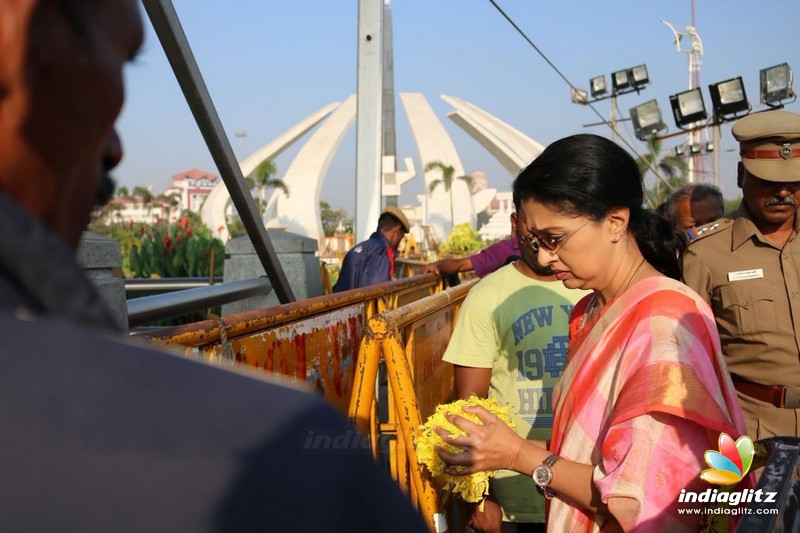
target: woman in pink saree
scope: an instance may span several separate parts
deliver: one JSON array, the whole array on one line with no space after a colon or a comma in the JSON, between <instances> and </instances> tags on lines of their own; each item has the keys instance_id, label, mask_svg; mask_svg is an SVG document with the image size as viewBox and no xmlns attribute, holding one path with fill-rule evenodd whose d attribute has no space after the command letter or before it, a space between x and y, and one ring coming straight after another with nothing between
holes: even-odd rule
<instances>
[{"instance_id":1,"label":"woman in pink saree","mask_svg":"<svg viewBox=\"0 0 800 533\"><path fill-rule=\"evenodd\" d=\"M539 263L550 265L566 287L593 290L572 312L569 353L565 361L545 353L545 367L562 371L553 398L555 415L551 442L524 441L487 411L475 408L484 425L453 416L452 420L468 434L452 438L440 431L445 440L466 450L457 454L439 453L453 470L466 466L462 473L503 467L531 475L549 500L548 531L697 531L702 514L681 514L680 490L703 492L709 485L700 479L706 450L715 449L721 432L735 439L746 433L742 413L721 355L720 344L711 310L699 296L679 281L684 240L670 229L669 224L643 208L642 178L634 161L626 152L607 139L592 135L576 135L553 143L515 179L514 190L530 225L525 244L538 253Z\"/></svg>"}]
</instances>

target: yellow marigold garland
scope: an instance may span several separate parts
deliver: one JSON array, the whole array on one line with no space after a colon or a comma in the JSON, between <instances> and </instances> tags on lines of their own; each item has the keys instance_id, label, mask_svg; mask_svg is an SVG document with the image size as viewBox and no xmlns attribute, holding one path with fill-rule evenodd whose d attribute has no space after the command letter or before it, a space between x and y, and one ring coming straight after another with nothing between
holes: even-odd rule
<instances>
[{"instance_id":1,"label":"yellow marigold garland","mask_svg":"<svg viewBox=\"0 0 800 533\"><path fill-rule=\"evenodd\" d=\"M510 405L501 408L495 399L483 399L473 395L466 400L461 400L437 406L435 413L428 418L424 424L420 426L414 440L418 463L424 465L445 490L449 490L458 495L467 502L482 502L488 493L489 479L496 471L483 471L464 476L457 476L443 472L447 466L435 451L438 446L451 453L457 453L464 450L446 443L434 429L440 427L448 431L450 436L465 435L464 431L451 424L445 416L449 414L456 414L478 424L482 423L476 415L462 411L463 406L482 406L513 428L515 426L509 415Z\"/></svg>"}]
</instances>

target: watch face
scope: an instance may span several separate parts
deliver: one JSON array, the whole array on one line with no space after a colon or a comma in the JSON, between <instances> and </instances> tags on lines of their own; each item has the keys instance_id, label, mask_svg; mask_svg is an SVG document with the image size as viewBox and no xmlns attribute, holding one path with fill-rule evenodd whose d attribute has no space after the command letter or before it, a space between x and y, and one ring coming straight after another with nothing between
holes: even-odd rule
<instances>
[{"instance_id":1,"label":"watch face","mask_svg":"<svg viewBox=\"0 0 800 533\"><path fill-rule=\"evenodd\" d=\"M540 486L547 486L550 482L552 478L552 473L550 469L545 465L539 465L534 469L532 477L535 483Z\"/></svg>"}]
</instances>

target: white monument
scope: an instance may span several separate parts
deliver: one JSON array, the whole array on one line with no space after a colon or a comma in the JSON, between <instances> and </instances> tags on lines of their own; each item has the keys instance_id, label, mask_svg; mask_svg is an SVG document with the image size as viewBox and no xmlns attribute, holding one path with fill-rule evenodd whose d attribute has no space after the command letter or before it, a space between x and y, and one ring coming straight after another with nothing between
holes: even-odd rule
<instances>
[{"instance_id":1,"label":"white monument","mask_svg":"<svg viewBox=\"0 0 800 533\"><path fill-rule=\"evenodd\" d=\"M289 189L288 197L278 190L273 191L264 217L268 227L283 227L291 231L320 241L323 236L319 210L321 188L331 162L343 139L356 119L356 97L352 95L342 103L335 102L323 107L256 151L241 163L242 174L247 176L263 161L275 157L295 142L317 124L322 123L300 150L287 169L282 179ZM456 109L447 115L485 148L514 176L544 149L541 144L475 105L455 97L443 95L443 99ZM434 160L454 167L454 178L465 174L457 150L445 128L421 93L400 93L400 99L411 127L422 168ZM441 185L431 194L427 193L431 182L441 177L439 170L425 173L425 191L422 204L423 223L433 228L439 240L443 240L451 230L450 197ZM226 214L231 201L223 184L219 184L209 196L202 211L203 220L216 236L227 241ZM468 222L475 225L475 213L486 205L489 192L482 193L474 200L465 182L455 179L452 185L454 222L458 224ZM414 176L414 160L404 157L406 171L397 170L393 161L383 161L384 173L395 173L394 183L383 194L399 195L402 184Z\"/></svg>"}]
</instances>

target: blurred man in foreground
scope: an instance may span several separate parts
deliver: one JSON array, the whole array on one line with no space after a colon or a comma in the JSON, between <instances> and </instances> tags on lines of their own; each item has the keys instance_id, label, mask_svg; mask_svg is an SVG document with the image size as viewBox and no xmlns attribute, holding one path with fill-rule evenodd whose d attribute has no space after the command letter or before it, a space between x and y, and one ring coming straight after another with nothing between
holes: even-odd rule
<instances>
[{"instance_id":1,"label":"blurred man in foreground","mask_svg":"<svg viewBox=\"0 0 800 533\"><path fill-rule=\"evenodd\" d=\"M5 531L379 531L423 530L423 523L358 440L352 437L345 448L328 445L354 432L323 400L281 383L254 378L122 342L106 308L72 257L94 202L109 196L114 186L107 174L122 158L114 124L123 100L122 68L141 45L143 28L136 0L4 0L0 12L0 224L0 330L3 370L0 374L0 452L0 530Z\"/></svg>"}]
</instances>

